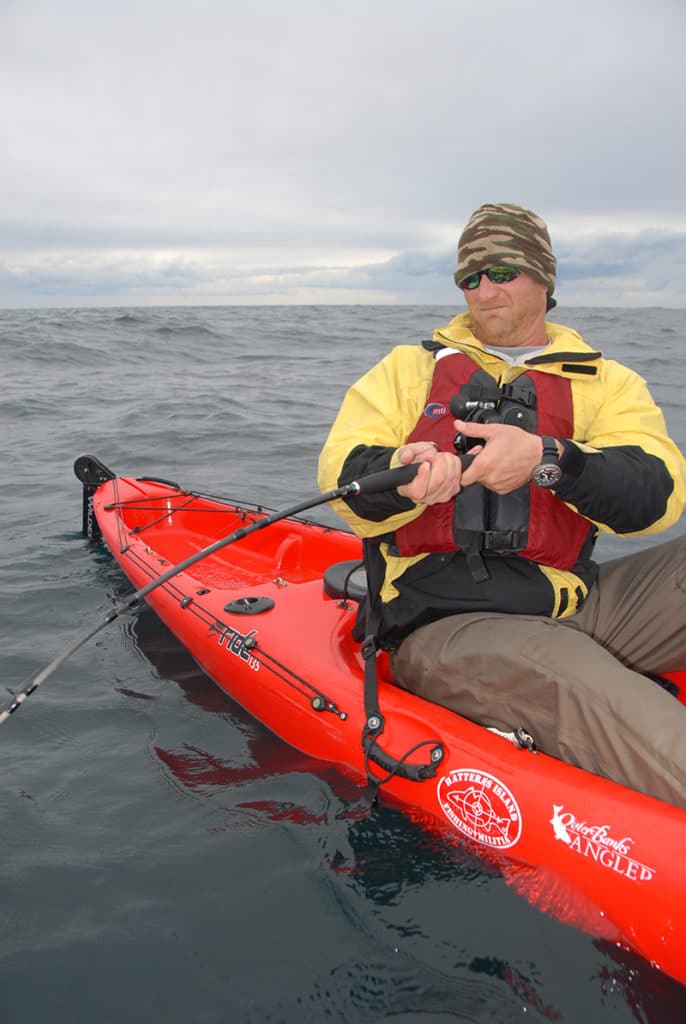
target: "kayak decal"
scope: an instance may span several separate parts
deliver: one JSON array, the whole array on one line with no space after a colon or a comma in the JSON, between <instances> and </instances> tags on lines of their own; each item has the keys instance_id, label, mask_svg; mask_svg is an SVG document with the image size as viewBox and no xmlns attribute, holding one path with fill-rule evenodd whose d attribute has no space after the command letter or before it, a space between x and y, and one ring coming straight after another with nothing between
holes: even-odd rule
<instances>
[{"instance_id":1,"label":"kayak decal","mask_svg":"<svg viewBox=\"0 0 686 1024\"><path fill-rule=\"evenodd\" d=\"M620 838L613 836L609 825L595 825L579 819L571 812L565 811L563 805L553 805L553 816L550 820L556 839L564 843L574 852L634 881L649 881L654 878L655 870L639 861L631 855L634 839L626 835Z\"/></svg>"},{"instance_id":2,"label":"kayak decal","mask_svg":"<svg viewBox=\"0 0 686 1024\"><path fill-rule=\"evenodd\" d=\"M456 769L440 779L437 789L437 796L444 814L455 828L474 841L493 848L506 849L515 845L521 836L522 820L520 809L511 791L498 779L489 773L474 769Z\"/></svg>"},{"instance_id":3,"label":"kayak decal","mask_svg":"<svg viewBox=\"0 0 686 1024\"><path fill-rule=\"evenodd\" d=\"M216 634L218 645L234 656L239 658L246 663L250 669L257 672L260 668L260 662L251 652L251 648L255 646L254 639L258 630L253 629L248 634L243 634L233 627L217 620L209 629L209 635Z\"/></svg>"}]
</instances>

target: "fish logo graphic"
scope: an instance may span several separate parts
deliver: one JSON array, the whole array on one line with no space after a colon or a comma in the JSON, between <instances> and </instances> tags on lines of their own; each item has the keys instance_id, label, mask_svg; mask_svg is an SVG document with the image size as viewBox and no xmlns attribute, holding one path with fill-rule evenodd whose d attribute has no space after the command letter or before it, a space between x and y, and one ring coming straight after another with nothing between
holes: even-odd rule
<instances>
[{"instance_id":1,"label":"fish logo graphic","mask_svg":"<svg viewBox=\"0 0 686 1024\"><path fill-rule=\"evenodd\" d=\"M553 817L549 820L553 827L556 840L562 841L571 846L572 840L561 817L561 813L563 810L563 805L553 805Z\"/></svg>"},{"instance_id":2,"label":"fish logo graphic","mask_svg":"<svg viewBox=\"0 0 686 1024\"><path fill-rule=\"evenodd\" d=\"M445 815L454 827L475 842L498 849L507 849L516 845L522 834L522 816L514 794L500 779L482 770L473 768L455 769L440 779L437 788L438 801Z\"/></svg>"}]
</instances>

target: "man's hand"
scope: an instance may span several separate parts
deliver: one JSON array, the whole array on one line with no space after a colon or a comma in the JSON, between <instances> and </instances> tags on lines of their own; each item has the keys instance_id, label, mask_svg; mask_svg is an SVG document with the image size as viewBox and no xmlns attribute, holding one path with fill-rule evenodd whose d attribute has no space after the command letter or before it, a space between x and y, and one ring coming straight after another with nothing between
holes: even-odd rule
<instances>
[{"instance_id":1,"label":"man's hand","mask_svg":"<svg viewBox=\"0 0 686 1024\"><path fill-rule=\"evenodd\" d=\"M419 463L420 467L415 477L410 483L397 488L398 493L418 504L430 505L449 500L459 492L463 465L457 455L450 452L439 452L433 442L413 442L400 447L396 453L396 461L401 465Z\"/></svg>"},{"instance_id":2,"label":"man's hand","mask_svg":"<svg viewBox=\"0 0 686 1024\"><path fill-rule=\"evenodd\" d=\"M477 452L469 466L462 472L461 483L463 487L478 482L497 494L509 493L529 482L534 468L540 463L542 455L542 441L540 436L512 425L479 423L455 421L456 430L468 437L482 438L486 444L471 450L470 454Z\"/></svg>"}]
</instances>

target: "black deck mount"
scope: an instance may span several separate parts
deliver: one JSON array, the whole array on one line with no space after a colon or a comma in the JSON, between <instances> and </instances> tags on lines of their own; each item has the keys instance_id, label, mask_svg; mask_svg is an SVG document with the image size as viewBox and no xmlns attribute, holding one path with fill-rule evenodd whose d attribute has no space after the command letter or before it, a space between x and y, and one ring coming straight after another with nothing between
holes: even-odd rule
<instances>
[{"instance_id":1,"label":"black deck mount","mask_svg":"<svg viewBox=\"0 0 686 1024\"><path fill-rule=\"evenodd\" d=\"M75 460L74 471L77 478L83 485L82 524L82 530L84 537L94 540L100 537L101 533L93 511L92 498L99 486L117 476L113 472L95 457L88 455L82 455Z\"/></svg>"}]
</instances>

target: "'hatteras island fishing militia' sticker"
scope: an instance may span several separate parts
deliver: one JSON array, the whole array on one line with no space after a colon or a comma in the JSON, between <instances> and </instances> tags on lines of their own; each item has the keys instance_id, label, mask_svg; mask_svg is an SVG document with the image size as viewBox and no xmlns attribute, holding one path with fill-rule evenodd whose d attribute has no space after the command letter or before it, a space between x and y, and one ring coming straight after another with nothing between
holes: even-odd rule
<instances>
[{"instance_id":1,"label":"'hatteras island fishing militia' sticker","mask_svg":"<svg viewBox=\"0 0 686 1024\"><path fill-rule=\"evenodd\" d=\"M454 770L439 780L437 794L442 810L453 826L472 840L487 846L499 849L507 849L516 844L521 836L522 820L519 807L511 791L496 777L484 771L464 768Z\"/></svg>"}]
</instances>

